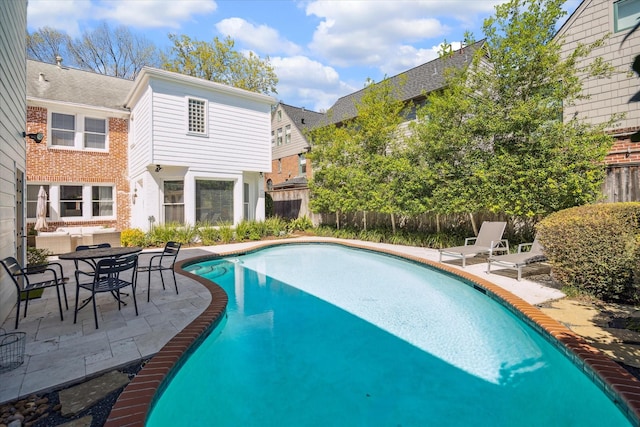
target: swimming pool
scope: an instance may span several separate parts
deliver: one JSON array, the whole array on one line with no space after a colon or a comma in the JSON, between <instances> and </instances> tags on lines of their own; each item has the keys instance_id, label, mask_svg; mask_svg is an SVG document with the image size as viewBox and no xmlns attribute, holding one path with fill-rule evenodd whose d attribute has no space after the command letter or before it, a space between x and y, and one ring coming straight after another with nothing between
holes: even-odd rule
<instances>
[{"instance_id":1,"label":"swimming pool","mask_svg":"<svg viewBox=\"0 0 640 427\"><path fill-rule=\"evenodd\" d=\"M384 255L329 245L287 245L226 259L192 265L186 268L221 285L229 295L228 318L198 347L164 389L146 423L150 426L175 425L176 420L188 417L190 425L521 425L629 425L628 421L606 395L559 351L511 312L468 284L426 267Z\"/></svg>"}]
</instances>

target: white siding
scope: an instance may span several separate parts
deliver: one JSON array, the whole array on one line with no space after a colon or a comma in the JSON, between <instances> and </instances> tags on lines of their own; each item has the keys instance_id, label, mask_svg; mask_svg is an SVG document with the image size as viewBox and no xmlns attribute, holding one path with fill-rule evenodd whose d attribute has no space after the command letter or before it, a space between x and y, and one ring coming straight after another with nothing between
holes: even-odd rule
<instances>
[{"instance_id":1,"label":"white siding","mask_svg":"<svg viewBox=\"0 0 640 427\"><path fill-rule=\"evenodd\" d=\"M24 209L17 213L16 188L16 175L18 170L26 172L26 146L22 136L26 123L26 49L25 44L27 0L17 0L15 1L0 1L0 200L0 258L16 255L16 234L22 230L16 230L18 216L24 218ZM5 277L4 272L0 272L0 324L6 319L15 303L15 289L13 283Z\"/></svg>"},{"instance_id":2,"label":"white siding","mask_svg":"<svg viewBox=\"0 0 640 427\"><path fill-rule=\"evenodd\" d=\"M276 140L276 144L273 148L272 153L274 159L284 158L306 152L308 144L306 140L297 126L282 107L277 108L282 111L282 119L278 122L277 111L272 120L272 129L275 133ZM286 132L285 130L287 125L291 125L291 143L286 144ZM277 130L282 128L283 142L279 147L277 144Z\"/></svg>"},{"instance_id":3,"label":"white siding","mask_svg":"<svg viewBox=\"0 0 640 427\"><path fill-rule=\"evenodd\" d=\"M129 153L129 169L131 176L136 176L146 170L146 166L152 163L153 155L152 131L153 113L151 106L152 93L150 88L146 88L143 94L134 107L130 116Z\"/></svg>"},{"instance_id":4,"label":"white siding","mask_svg":"<svg viewBox=\"0 0 640 427\"><path fill-rule=\"evenodd\" d=\"M270 138L269 105L214 92L157 80L151 82L153 93L153 163L171 165L192 167L197 169L224 172L262 171L270 169ZM187 117L186 102L187 96L208 100L208 136L187 135L186 127Z\"/></svg>"},{"instance_id":5,"label":"white siding","mask_svg":"<svg viewBox=\"0 0 640 427\"><path fill-rule=\"evenodd\" d=\"M578 117L595 124L606 122L615 113L625 113L626 117L614 126L613 129L629 128L640 125L640 110L637 103L628 103L629 99L640 89L640 79L635 75L629 75L630 68L634 58L640 51L640 32L636 32L621 46L621 42L628 30L615 33L614 28L613 1L608 0L585 0L558 33L558 37L564 37L563 55L566 56L575 49L578 43L589 44L609 33L610 37L601 48L595 50L591 56L601 57L616 67L616 71L610 79L589 79L585 81L584 92L591 98L586 100L578 101L575 106L565 106L565 117L570 118L577 112Z\"/></svg>"}]
</instances>

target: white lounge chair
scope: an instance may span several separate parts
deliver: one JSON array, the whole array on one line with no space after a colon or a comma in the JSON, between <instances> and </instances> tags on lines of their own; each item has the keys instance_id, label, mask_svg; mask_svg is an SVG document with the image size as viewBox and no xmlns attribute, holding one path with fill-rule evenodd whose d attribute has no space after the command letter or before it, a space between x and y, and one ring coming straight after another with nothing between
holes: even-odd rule
<instances>
[{"instance_id":1,"label":"white lounge chair","mask_svg":"<svg viewBox=\"0 0 640 427\"><path fill-rule=\"evenodd\" d=\"M521 281L521 273L524 266L546 261L547 259L543 252L543 248L536 237L532 243L525 243L518 245L518 253L495 256L490 257L487 264L487 273L490 273L491 265L518 270L517 271L517 280ZM529 250L525 252L524 248L529 248Z\"/></svg>"},{"instance_id":2,"label":"white lounge chair","mask_svg":"<svg viewBox=\"0 0 640 427\"><path fill-rule=\"evenodd\" d=\"M481 226L477 237L465 238L465 245L455 247L443 248L439 250L439 260L441 263L443 255L462 259L462 267L465 267L467 257L472 257L481 253L488 253L489 257L495 252L504 252L508 253L509 249L508 241L502 238L503 233L506 226L506 222L496 222L484 221Z\"/></svg>"}]
</instances>

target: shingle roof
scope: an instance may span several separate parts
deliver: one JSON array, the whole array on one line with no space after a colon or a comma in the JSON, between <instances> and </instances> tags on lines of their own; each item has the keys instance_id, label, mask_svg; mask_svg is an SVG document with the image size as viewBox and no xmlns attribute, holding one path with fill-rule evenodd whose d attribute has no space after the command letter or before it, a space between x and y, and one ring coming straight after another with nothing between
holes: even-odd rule
<instances>
[{"instance_id":1,"label":"shingle roof","mask_svg":"<svg viewBox=\"0 0 640 427\"><path fill-rule=\"evenodd\" d=\"M125 111L124 104L127 94L134 85L133 81L124 79L37 61L27 60L27 96L35 98L86 105L105 108L116 109Z\"/></svg>"},{"instance_id":2,"label":"shingle roof","mask_svg":"<svg viewBox=\"0 0 640 427\"><path fill-rule=\"evenodd\" d=\"M445 82L444 71L449 68L465 68L471 63L474 53L484 44L483 40L453 52L452 56L445 58L439 58L406 71L390 78L391 84L400 86L400 95L402 102L420 98L428 93L443 87ZM340 98L327 112L327 119L331 123L338 123L357 116L356 106L360 101L367 88L364 88L358 91Z\"/></svg>"},{"instance_id":3,"label":"shingle roof","mask_svg":"<svg viewBox=\"0 0 640 427\"><path fill-rule=\"evenodd\" d=\"M324 116L324 114L298 107L291 106L283 103L280 104L294 124L301 130L312 127L321 120Z\"/></svg>"}]
</instances>

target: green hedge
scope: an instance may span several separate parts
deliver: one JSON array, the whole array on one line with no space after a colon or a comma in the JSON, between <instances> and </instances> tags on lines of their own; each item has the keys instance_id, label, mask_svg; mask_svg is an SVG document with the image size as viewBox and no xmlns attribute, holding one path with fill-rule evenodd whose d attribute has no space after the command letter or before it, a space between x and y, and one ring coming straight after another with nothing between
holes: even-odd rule
<instances>
[{"instance_id":1,"label":"green hedge","mask_svg":"<svg viewBox=\"0 0 640 427\"><path fill-rule=\"evenodd\" d=\"M607 301L616 301L633 302L638 300L638 264L640 252L640 223L640 203L635 202L588 205L572 208L557 212L540 221L537 226L538 235L552 268L553 278L565 286L569 286Z\"/></svg>"}]
</instances>

